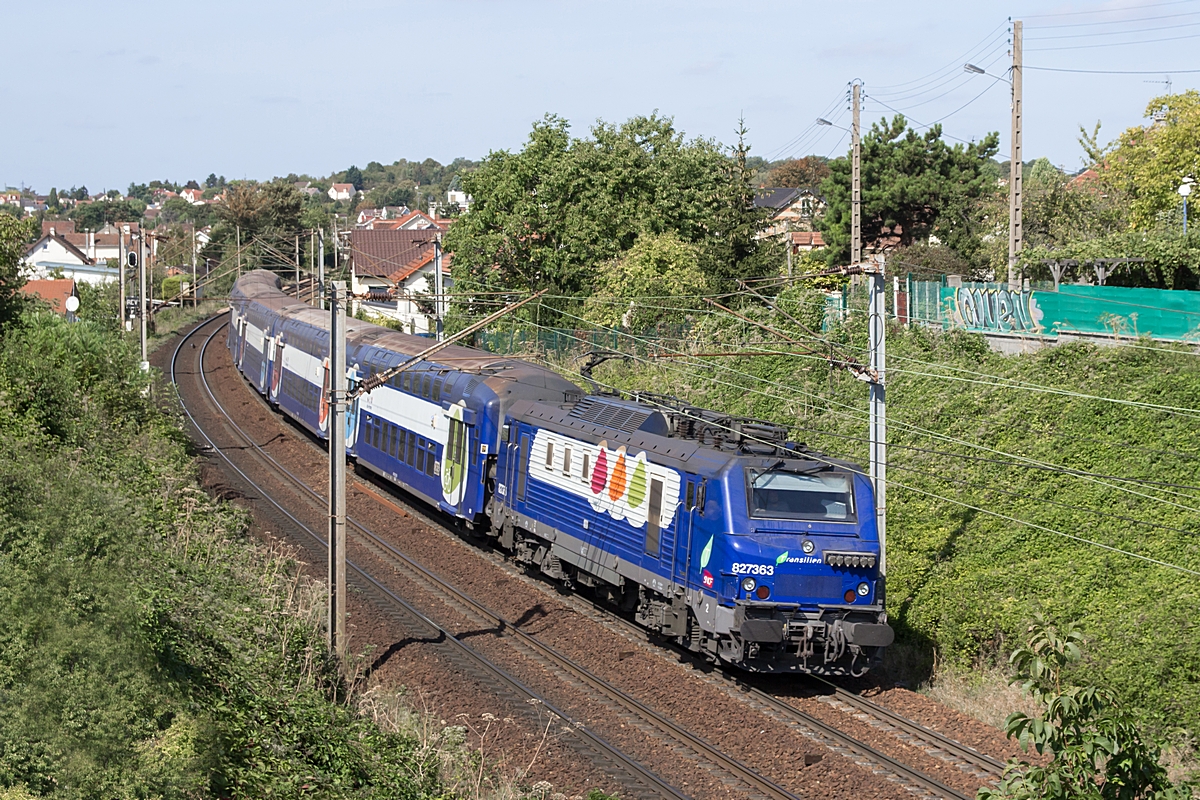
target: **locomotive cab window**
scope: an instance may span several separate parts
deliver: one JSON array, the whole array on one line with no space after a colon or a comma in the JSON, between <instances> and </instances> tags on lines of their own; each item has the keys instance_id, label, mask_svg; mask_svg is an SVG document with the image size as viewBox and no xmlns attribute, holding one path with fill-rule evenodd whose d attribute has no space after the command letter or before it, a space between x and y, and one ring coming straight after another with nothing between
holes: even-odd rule
<instances>
[{"instance_id":1,"label":"locomotive cab window","mask_svg":"<svg viewBox=\"0 0 1200 800\"><path fill-rule=\"evenodd\" d=\"M838 521L853 521L855 517L852 480L849 474L829 471L809 474L772 469L767 471L747 470L750 515L757 517Z\"/></svg>"},{"instance_id":2,"label":"locomotive cab window","mask_svg":"<svg viewBox=\"0 0 1200 800\"><path fill-rule=\"evenodd\" d=\"M554 457L554 446L552 442L548 442L546 448L545 466L548 472L553 469Z\"/></svg>"}]
</instances>

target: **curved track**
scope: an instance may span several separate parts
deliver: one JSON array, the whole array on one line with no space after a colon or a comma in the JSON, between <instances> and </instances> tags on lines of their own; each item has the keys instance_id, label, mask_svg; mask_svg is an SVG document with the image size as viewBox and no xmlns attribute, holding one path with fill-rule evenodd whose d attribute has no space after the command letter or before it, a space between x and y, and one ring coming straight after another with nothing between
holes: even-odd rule
<instances>
[{"instance_id":1,"label":"curved track","mask_svg":"<svg viewBox=\"0 0 1200 800\"><path fill-rule=\"evenodd\" d=\"M378 559L420 581L517 643L527 657L532 657L558 677L605 698L615 713L636 719L644 730L654 729L673 751L682 746L693 750L695 755L743 784L748 796L788 800L797 800L796 796L710 745L698 737L537 640L416 563L353 518L347 520L357 544L367 547ZM532 700L571 724L592 761L635 796L687 797L683 793L587 729L541 695L512 676L384 586L356 562L346 562L352 585L393 610L417 633L439 637L456 650L457 662L467 665L524 702ZM255 455L264 469L287 479L307 501L323 511L323 497L269 456L227 415L202 370L197 371L210 405L226 419L227 431L236 434ZM206 441L247 484L261 490L258 484L216 445L185 403L185 412ZM326 540L280 504L266 491L260 493L314 543L327 549ZM172 360L172 381L179 382L174 367L189 338L215 325L210 321L182 339ZM198 360L202 364L208 346L223 327L223 322L210 332L199 349Z\"/></svg>"},{"instance_id":2,"label":"curved track","mask_svg":"<svg viewBox=\"0 0 1200 800\"><path fill-rule=\"evenodd\" d=\"M506 640L515 651L561 682L586 693L646 735L660 740L672 752L701 765L741 797L794 798L793 794L565 656L411 559L352 517L347 524L356 545L370 554L370 558ZM710 676L745 703L810 740L899 785L915 795L965 800L968 796L879 751L769 693L726 677ZM536 702L566 720L571 719L532 689L404 600L357 564L347 564L352 586L388 612L407 629L443 640L455 663L503 693L524 702ZM995 780L1004 765L854 694L836 687L826 702L984 781ZM221 404L202 369L206 350L225 323L215 317L182 338L170 362L173 382L180 382L176 369L188 340L207 334L190 375L198 382L196 394L222 419L221 425L265 473L288 485L301 503L325 514L323 496L275 460L237 425ZM686 795L580 724L574 724L575 740L570 744L632 796L679 797ZM292 523L310 551L326 552L325 540L246 474L214 441L185 402L184 409L203 438L248 485L253 487ZM447 523L412 505L366 487L358 487L384 506L403 511L440 529ZM645 633L624 620L608 615L609 621L646 640Z\"/></svg>"}]
</instances>

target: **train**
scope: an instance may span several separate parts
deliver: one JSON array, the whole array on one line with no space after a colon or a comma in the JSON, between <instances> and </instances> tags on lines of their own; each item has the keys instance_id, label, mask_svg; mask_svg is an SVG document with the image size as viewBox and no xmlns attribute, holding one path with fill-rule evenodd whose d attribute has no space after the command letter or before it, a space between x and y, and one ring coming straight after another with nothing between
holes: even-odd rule
<instances>
[{"instance_id":1,"label":"train","mask_svg":"<svg viewBox=\"0 0 1200 800\"><path fill-rule=\"evenodd\" d=\"M468 536L490 543L527 568L611 604L638 624L714 662L753 672L860 676L878 663L895 636L886 616L882 545L877 532L872 485L859 467L788 440L788 428L763 421L738 418L651 393L617 394L586 390L539 364L452 344L351 401L344 432L329 431L330 314L285 295L277 274L262 270L241 275L231 292L227 345L239 372L269 403L319 439L342 436L347 459L452 519ZM347 322L347 380L351 387L424 353L432 340L350 318Z\"/></svg>"}]
</instances>

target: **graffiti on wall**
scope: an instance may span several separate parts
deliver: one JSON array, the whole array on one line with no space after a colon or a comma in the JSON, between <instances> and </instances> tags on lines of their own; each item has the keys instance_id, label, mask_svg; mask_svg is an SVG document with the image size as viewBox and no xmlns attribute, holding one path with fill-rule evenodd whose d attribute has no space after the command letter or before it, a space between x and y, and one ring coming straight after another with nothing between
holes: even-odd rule
<instances>
[{"instance_id":1,"label":"graffiti on wall","mask_svg":"<svg viewBox=\"0 0 1200 800\"><path fill-rule=\"evenodd\" d=\"M972 330L1001 333L1041 333L1043 313L1031 291L1016 291L1005 288L963 286L954 290L954 318L958 325Z\"/></svg>"}]
</instances>

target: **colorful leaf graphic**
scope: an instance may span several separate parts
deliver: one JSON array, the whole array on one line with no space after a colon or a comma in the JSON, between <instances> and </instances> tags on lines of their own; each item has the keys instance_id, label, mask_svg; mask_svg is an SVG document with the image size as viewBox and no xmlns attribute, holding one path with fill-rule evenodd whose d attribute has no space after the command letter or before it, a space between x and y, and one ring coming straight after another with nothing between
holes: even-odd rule
<instances>
[{"instance_id":1,"label":"colorful leaf graphic","mask_svg":"<svg viewBox=\"0 0 1200 800\"><path fill-rule=\"evenodd\" d=\"M706 568L710 560L711 556L714 536L710 536L710 538L704 547L701 554L700 567L702 569Z\"/></svg>"},{"instance_id":2,"label":"colorful leaf graphic","mask_svg":"<svg viewBox=\"0 0 1200 800\"><path fill-rule=\"evenodd\" d=\"M609 485L608 495L612 501L616 501L621 498L624 493L627 486L626 459L624 451L618 451L619 453L617 462L613 470Z\"/></svg>"},{"instance_id":3,"label":"colorful leaf graphic","mask_svg":"<svg viewBox=\"0 0 1200 800\"><path fill-rule=\"evenodd\" d=\"M781 555L777 557L775 562L777 566L785 562L789 555L789 551L784 551Z\"/></svg>"},{"instance_id":4,"label":"colorful leaf graphic","mask_svg":"<svg viewBox=\"0 0 1200 800\"><path fill-rule=\"evenodd\" d=\"M606 449L606 445L602 441L596 460L591 482L591 489L594 494L600 494L604 488L607 481L608 475Z\"/></svg>"},{"instance_id":5,"label":"colorful leaf graphic","mask_svg":"<svg viewBox=\"0 0 1200 800\"><path fill-rule=\"evenodd\" d=\"M628 493L628 504L631 509L635 509L641 506L645 499L646 495L646 470L644 461L638 460L637 465L630 481Z\"/></svg>"}]
</instances>

